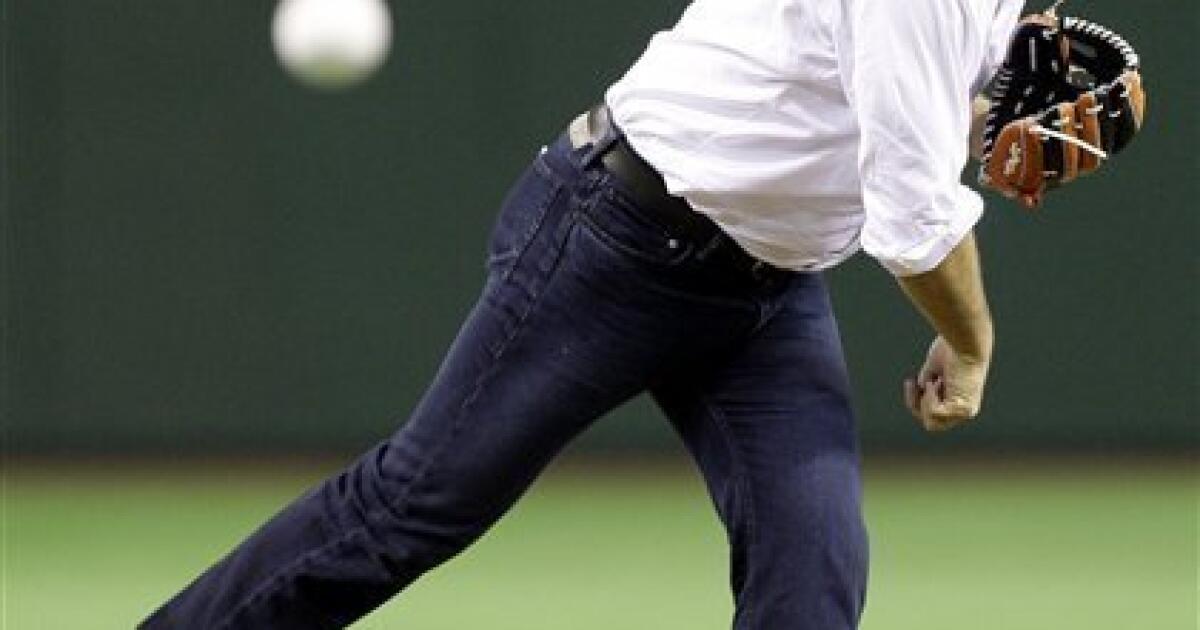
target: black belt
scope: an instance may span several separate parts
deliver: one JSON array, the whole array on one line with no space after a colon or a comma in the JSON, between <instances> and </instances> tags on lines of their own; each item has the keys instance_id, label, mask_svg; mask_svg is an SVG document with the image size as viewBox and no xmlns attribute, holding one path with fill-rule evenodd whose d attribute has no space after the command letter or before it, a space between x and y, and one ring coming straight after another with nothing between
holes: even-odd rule
<instances>
[{"instance_id":1,"label":"black belt","mask_svg":"<svg viewBox=\"0 0 1200 630\"><path fill-rule=\"evenodd\" d=\"M622 131L613 123L608 107L600 104L587 113L588 144L599 144L600 152L595 156L620 184L622 189L638 207L653 215L655 221L673 233L690 241L712 258L719 259L738 272L747 274L756 280L790 273L751 256L730 239L711 219L693 209L684 199L670 194L661 175L632 149Z\"/></svg>"},{"instance_id":2,"label":"black belt","mask_svg":"<svg viewBox=\"0 0 1200 630\"><path fill-rule=\"evenodd\" d=\"M698 213L683 199L670 194L661 175L632 149L621 130L615 124L607 107L600 105L589 111L587 117L590 141L608 144L598 157L606 168L619 182L624 190L639 207L654 214L657 221L678 235L702 246L718 236L721 232L720 228L708 218Z\"/></svg>"}]
</instances>

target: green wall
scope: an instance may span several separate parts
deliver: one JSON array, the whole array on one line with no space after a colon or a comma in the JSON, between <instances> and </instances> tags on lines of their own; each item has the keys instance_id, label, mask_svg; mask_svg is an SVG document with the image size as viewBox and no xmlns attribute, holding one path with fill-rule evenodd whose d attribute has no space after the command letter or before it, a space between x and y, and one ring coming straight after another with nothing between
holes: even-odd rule
<instances>
[{"instance_id":1,"label":"green wall","mask_svg":"<svg viewBox=\"0 0 1200 630\"><path fill-rule=\"evenodd\" d=\"M495 205L524 163L635 58L650 33L671 23L684 2L534 0L516 3L396 2L398 42L382 75L348 95L313 94L279 72L266 39L272 3L265 0L7 0L4 30L4 231L5 397L11 451L22 452L316 451L358 448L387 433L414 404L482 281L482 247ZM899 402L900 379L920 361L929 335L881 270L862 257L831 275L856 386L864 441L873 448L1178 449L1195 447L1198 377L1195 71L1182 58L1197 21L1166 0L1132 3L1098 0L1072 7L1124 31L1144 53L1150 97L1150 126L1109 171L1055 194L1044 211L1030 215L994 198L980 231L1000 340L986 414L973 428L931 441L915 429ZM604 422L583 442L586 449L671 444L669 432L641 401Z\"/></svg>"}]
</instances>

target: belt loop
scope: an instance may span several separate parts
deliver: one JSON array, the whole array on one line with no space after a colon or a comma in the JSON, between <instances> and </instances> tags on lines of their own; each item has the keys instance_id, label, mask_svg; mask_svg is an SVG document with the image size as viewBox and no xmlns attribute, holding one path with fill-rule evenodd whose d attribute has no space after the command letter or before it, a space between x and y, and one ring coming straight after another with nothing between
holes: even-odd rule
<instances>
[{"instance_id":1,"label":"belt loop","mask_svg":"<svg viewBox=\"0 0 1200 630\"><path fill-rule=\"evenodd\" d=\"M698 249L695 254L696 260L706 260L717 248L721 246L725 238L724 233L718 229L706 243L697 243Z\"/></svg>"},{"instance_id":2,"label":"belt loop","mask_svg":"<svg viewBox=\"0 0 1200 630\"><path fill-rule=\"evenodd\" d=\"M750 268L751 277L757 282L761 283L770 280L772 277L771 271L773 271L772 267L763 261L759 260L755 260L752 264Z\"/></svg>"},{"instance_id":3,"label":"belt loop","mask_svg":"<svg viewBox=\"0 0 1200 630\"><path fill-rule=\"evenodd\" d=\"M589 167L609 152L614 144L622 140L623 134L611 120L611 113L606 105L602 104L595 107L588 112L588 126L593 130L600 130L591 147L583 157L582 163L584 167Z\"/></svg>"}]
</instances>

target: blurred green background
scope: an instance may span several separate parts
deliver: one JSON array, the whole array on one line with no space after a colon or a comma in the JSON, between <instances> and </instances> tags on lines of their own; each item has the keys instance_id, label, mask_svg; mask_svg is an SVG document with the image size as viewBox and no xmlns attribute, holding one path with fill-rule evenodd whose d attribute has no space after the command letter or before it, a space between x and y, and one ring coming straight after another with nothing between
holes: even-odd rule
<instances>
[{"instance_id":1,"label":"blurred green background","mask_svg":"<svg viewBox=\"0 0 1200 630\"><path fill-rule=\"evenodd\" d=\"M481 286L484 241L500 196L529 159L635 59L650 33L671 24L686 2L532 0L520 3L394 2L396 45L383 72L357 91L333 95L307 91L278 70L267 36L272 0L3 0L0 203L0 304L4 351L0 387L5 459L2 627L47 630L127 627L295 494L404 421ZM979 230L1000 342L985 414L966 429L933 440L916 429L899 402L899 382L922 358L930 334L877 265L861 257L831 274L868 457L867 504L875 548L867 629L1195 628L1200 329L1195 70L1185 50L1198 24L1196 3L1093 1L1067 7L1125 33L1144 55L1150 99L1149 126L1108 171L1054 194L1044 211L1030 215L994 197ZM650 405L640 400L597 424L482 546L360 625L365 628L727 628L722 535L678 445ZM318 457L305 465L286 459L297 453Z\"/></svg>"},{"instance_id":2,"label":"blurred green background","mask_svg":"<svg viewBox=\"0 0 1200 630\"><path fill-rule=\"evenodd\" d=\"M639 53L650 33L671 23L685 3L624 0L396 3L396 45L385 71L357 92L333 96L305 90L279 71L267 37L272 1L167 0L113 3L70 0L8 0L7 209L10 410L17 419L10 437L21 452L293 451L360 448L390 430L411 409L481 285L483 246L493 211L516 173L577 112L590 105ZM1177 48L1194 35L1195 20L1180 19L1174 3L1095 1L1074 8L1125 32L1144 54L1150 98L1149 127L1111 169L1057 193L1035 216L995 199L980 229L999 337L992 387L983 421L937 444L949 448L1187 449L1195 446L1198 378L1196 86L1193 70ZM864 257L831 275L856 387L864 441L869 447L928 448L899 403L899 382L922 358L929 335L884 272ZM598 426L586 444L602 448L658 447L671 439L643 403Z\"/></svg>"},{"instance_id":3,"label":"blurred green background","mask_svg":"<svg viewBox=\"0 0 1200 630\"><path fill-rule=\"evenodd\" d=\"M926 460L875 462L867 466L866 503L872 538L872 576L863 630L1194 630L1196 626L1195 468L1157 462L991 462L987 464ZM622 466L576 462L554 468L500 525L475 546L354 627L363 630L409 629L414 630L717 630L728 627L732 608L726 585L724 539L699 482L685 469L681 458ZM307 485L333 469L329 463L227 463L201 467L143 468L133 465L58 467L28 466L14 476L8 503L7 628L26 630L101 630L130 627Z\"/></svg>"}]
</instances>

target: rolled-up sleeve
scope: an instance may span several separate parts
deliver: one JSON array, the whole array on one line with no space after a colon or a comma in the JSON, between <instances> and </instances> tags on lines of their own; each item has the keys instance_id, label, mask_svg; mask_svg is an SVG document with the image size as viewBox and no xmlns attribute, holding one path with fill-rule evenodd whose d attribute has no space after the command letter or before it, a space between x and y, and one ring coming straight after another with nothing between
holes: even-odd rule
<instances>
[{"instance_id":1,"label":"rolled-up sleeve","mask_svg":"<svg viewBox=\"0 0 1200 630\"><path fill-rule=\"evenodd\" d=\"M942 0L853 1L851 68L847 68L851 98L857 114L860 132L859 164L865 214L861 237L862 248L896 276L918 274L936 267L974 226L984 211L981 196L959 182L967 159L971 104L970 44L977 36L958 2Z\"/></svg>"}]
</instances>

